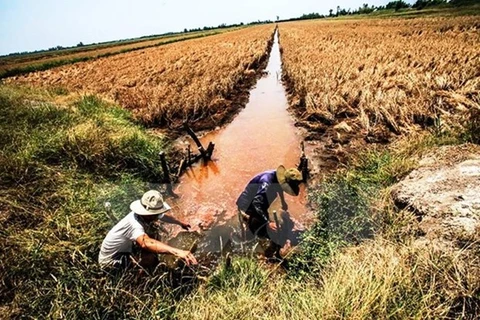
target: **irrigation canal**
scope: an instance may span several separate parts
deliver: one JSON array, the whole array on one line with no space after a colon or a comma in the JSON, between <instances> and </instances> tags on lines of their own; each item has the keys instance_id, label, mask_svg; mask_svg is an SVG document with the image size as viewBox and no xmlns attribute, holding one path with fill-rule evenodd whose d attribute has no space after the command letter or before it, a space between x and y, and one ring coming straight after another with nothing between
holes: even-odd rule
<instances>
[{"instance_id":1,"label":"irrigation canal","mask_svg":"<svg viewBox=\"0 0 480 320\"><path fill-rule=\"evenodd\" d=\"M227 242L232 231L238 229L237 209L235 203L238 197L252 177L263 171L276 168L282 163L286 168L298 165L300 156L301 133L294 125L294 120L287 110L288 106L285 89L281 82L281 59L277 32L275 36L265 74L250 92L249 101L244 109L225 127L206 134L199 139L205 147L210 141L215 142L215 150L211 161L204 165L200 164L187 170L182 176L174 190L179 199L169 199L173 215L190 223L193 231L197 231L202 234L203 240L199 242L199 250L205 252L216 251ZM289 207L289 213L296 230L304 228L302 224L311 221L311 215L306 208L306 193L303 186L298 197L294 197L284 194ZM182 232L170 243L184 247L191 241L192 236ZM281 212L281 205L278 197L270 209ZM176 235L179 231L178 226L170 230L171 235ZM186 140L181 142L186 147L188 143L195 145L192 141ZM182 234L188 239L182 240Z\"/></svg>"}]
</instances>

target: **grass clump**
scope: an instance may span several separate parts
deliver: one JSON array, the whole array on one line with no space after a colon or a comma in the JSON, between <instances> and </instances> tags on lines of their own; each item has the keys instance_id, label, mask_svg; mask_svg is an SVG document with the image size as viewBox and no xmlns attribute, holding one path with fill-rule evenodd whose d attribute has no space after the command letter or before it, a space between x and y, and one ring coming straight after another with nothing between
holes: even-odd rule
<instances>
[{"instance_id":1,"label":"grass clump","mask_svg":"<svg viewBox=\"0 0 480 320\"><path fill-rule=\"evenodd\" d=\"M312 310L320 310L314 318L351 318L360 319L381 318L419 318L462 317L473 320L480 313L479 284L477 251L470 249L454 253L441 251L437 248L415 246L416 219L412 213L395 209L390 196L390 186L399 181L415 168L420 157L432 148L448 144L459 144L470 140L466 130L459 134L455 132L427 133L409 136L408 141L402 140L383 150L368 150L355 157L347 168L326 179L310 192L310 200L315 208L317 221L305 234L299 250L289 260L287 278L296 281L300 280L318 286L316 305Z\"/></svg>"},{"instance_id":2,"label":"grass clump","mask_svg":"<svg viewBox=\"0 0 480 320\"><path fill-rule=\"evenodd\" d=\"M435 147L450 144L458 144L466 141L464 131L459 134L455 132L444 131L431 133L412 134L408 139L401 140L393 144L388 148L366 150L352 158L348 167L325 179L310 191L309 200L315 209L317 222L305 233L302 249L293 259L290 263L295 276L301 276L321 271L324 266L338 249L351 245L357 245L365 239L371 238L376 234L381 234L399 238L405 235L398 235L402 228L412 222L413 216L407 212L400 213L396 212L389 193L389 187L398 182L417 166L418 161L422 154Z\"/></svg>"},{"instance_id":3,"label":"grass clump","mask_svg":"<svg viewBox=\"0 0 480 320\"><path fill-rule=\"evenodd\" d=\"M155 162L164 143L159 139L153 139L146 134L144 130L134 124L128 112L119 108L110 106L94 96L83 96L71 106L58 107L47 101L37 100L24 101L19 102L20 98L13 96L9 98L7 88L0 88L2 96L0 103L0 111L3 157L4 161L35 167L46 165L57 165L62 168L73 167L83 171L111 177L118 176L122 173L129 172L140 177L152 179L160 177L160 172ZM15 172L14 177L19 178Z\"/></svg>"},{"instance_id":4,"label":"grass clump","mask_svg":"<svg viewBox=\"0 0 480 320\"><path fill-rule=\"evenodd\" d=\"M296 278L270 271L260 262L238 258L234 259L230 270L225 264L218 273L197 291L179 302L173 315L180 319L363 319L424 319L455 318L474 319L480 311L478 303L478 279L473 268L478 262L478 257L463 251L456 255L451 255L434 250L415 247L407 243L397 243L381 238L366 240L359 245L336 250L320 272L313 271L300 281Z\"/></svg>"},{"instance_id":5,"label":"grass clump","mask_svg":"<svg viewBox=\"0 0 480 320\"><path fill-rule=\"evenodd\" d=\"M259 289L267 278L267 274L265 270L261 269L256 261L246 258L234 260L233 265L224 264L209 280L207 287L211 290L222 290L236 288L245 288L245 291L257 293Z\"/></svg>"},{"instance_id":6,"label":"grass clump","mask_svg":"<svg viewBox=\"0 0 480 320\"><path fill-rule=\"evenodd\" d=\"M269 279L269 274L259 261L249 258L234 258L231 265L227 264L223 264L201 289L186 299L181 301L177 309L176 316L180 319L213 319L217 318L228 319L253 319L266 314L260 310L268 303L265 298L265 289L271 279Z\"/></svg>"},{"instance_id":7,"label":"grass clump","mask_svg":"<svg viewBox=\"0 0 480 320\"><path fill-rule=\"evenodd\" d=\"M306 233L303 237L302 250L293 257L289 264L290 274L300 279L311 274L320 273L323 267L338 249L349 244L359 243L363 239L372 236L374 229L371 219L371 214L367 196L364 191L365 184L352 182L342 177L337 177L323 183L309 194L310 200L317 208L316 213L317 222Z\"/></svg>"},{"instance_id":8,"label":"grass clump","mask_svg":"<svg viewBox=\"0 0 480 320\"><path fill-rule=\"evenodd\" d=\"M153 136L135 123L128 112L92 96L79 97L68 102L63 92L45 91L0 85L0 212L0 225L3 247L0 256L0 308L3 318L31 317L36 318L110 318L167 317L172 311L173 302L179 295L169 287L162 274L148 279L139 279L132 275L112 277L100 270L96 261L101 241L113 223L103 211L103 201L110 200L117 218L121 218L132 199L138 198L152 183L159 182L162 174L156 161L158 152L165 150L165 143L161 138Z\"/></svg>"},{"instance_id":9,"label":"grass clump","mask_svg":"<svg viewBox=\"0 0 480 320\"><path fill-rule=\"evenodd\" d=\"M336 253L324 268L317 281L319 285L317 301L319 311L315 318L377 319L432 319L461 316L454 311L459 305L459 298L471 296L475 291L476 281L471 280L472 273L470 268L477 263L478 259L463 252L457 256L445 254L433 249L417 248L409 244L402 244L379 238L372 240L367 240L358 246L344 249ZM473 319L473 315L466 313L464 317Z\"/></svg>"}]
</instances>

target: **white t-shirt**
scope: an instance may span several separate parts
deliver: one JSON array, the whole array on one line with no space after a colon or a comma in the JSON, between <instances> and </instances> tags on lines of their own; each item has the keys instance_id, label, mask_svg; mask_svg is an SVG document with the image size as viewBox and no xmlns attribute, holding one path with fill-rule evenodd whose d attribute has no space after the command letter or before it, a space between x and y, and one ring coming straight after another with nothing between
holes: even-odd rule
<instances>
[{"instance_id":1,"label":"white t-shirt","mask_svg":"<svg viewBox=\"0 0 480 320\"><path fill-rule=\"evenodd\" d=\"M144 227L136 218L135 213L130 212L109 231L102 243L98 260L101 265L107 265L113 262L113 256L117 253L132 253L132 246L136 239L146 233Z\"/></svg>"}]
</instances>

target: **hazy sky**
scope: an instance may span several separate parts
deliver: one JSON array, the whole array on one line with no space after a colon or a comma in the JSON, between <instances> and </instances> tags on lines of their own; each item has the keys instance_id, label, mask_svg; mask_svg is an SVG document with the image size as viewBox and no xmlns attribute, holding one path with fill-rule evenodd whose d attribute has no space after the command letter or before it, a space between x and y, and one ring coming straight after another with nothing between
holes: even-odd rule
<instances>
[{"instance_id":1,"label":"hazy sky","mask_svg":"<svg viewBox=\"0 0 480 320\"><path fill-rule=\"evenodd\" d=\"M81 41L85 44L143 36L206 26L216 26L223 23L228 24L261 20L275 20L277 15L281 18L298 17L305 13L316 12L327 15L330 8L335 10L338 4L341 8L357 8L364 3L372 5L384 5L390 1L341 0L326 3L310 0L239 0L235 1L221 0L186 1L176 0L33 0L0 0L0 55L16 52L44 49L57 46L73 46Z\"/></svg>"}]
</instances>

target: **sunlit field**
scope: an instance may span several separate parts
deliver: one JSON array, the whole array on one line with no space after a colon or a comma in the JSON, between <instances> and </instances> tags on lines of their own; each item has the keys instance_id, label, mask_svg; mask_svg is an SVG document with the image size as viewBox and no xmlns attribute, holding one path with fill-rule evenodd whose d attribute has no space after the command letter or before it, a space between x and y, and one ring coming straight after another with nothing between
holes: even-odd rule
<instances>
[{"instance_id":1,"label":"sunlit field","mask_svg":"<svg viewBox=\"0 0 480 320\"><path fill-rule=\"evenodd\" d=\"M265 58L268 46L273 34L274 25L266 25L188 41L176 43L160 47L147 49L62 67L42 72L38 72L9 79L8 82L20 83L46 87L61 87L68 90L93 93L112 100L131 111L146 124L171 125L186 120L195 121L219 113L224 116L226 110L232 110L234 105L232 94L235 87L255 75L255 71ZM221 116L209 120L219 120Z\"/></svg>"},{"instance_id":2,"label":"sunlit field","mask_svg":"<svg viewBox=\"0 0 480 320\"><path fill-rule=\"evenodd\" d=\"M310 127L322 132L333 126L342 131L353 131L362 137L374 142L388 140L390 135L410 132L419 126L458 125L472 108L478 108L480 101L479 91L480 85L480 25L477 17L439 18L324 21L287 23L280 25L280 41L283 52L284 76L291 94L290 101L300 118L310 123Z\"/></svg>"},{"instance_id":3,"label":"sunlit field","mask_svg":"<svg viewBox=\"0 0 480 320\"><path fill-rule=\"evenodd\" d=\"M84 45L80 42L76 47L70 48L55 48L45 51L9 55L0 57L0 78L3 78L31 72L50 69L57 66L104 57L136 50L159 46L175 42L202 37L234 30L235 28L226 28L205 31L191 32L184 34L178 34L158 36L108 42L104 43L88 45Z\"/></svg>"}]
</instances>

